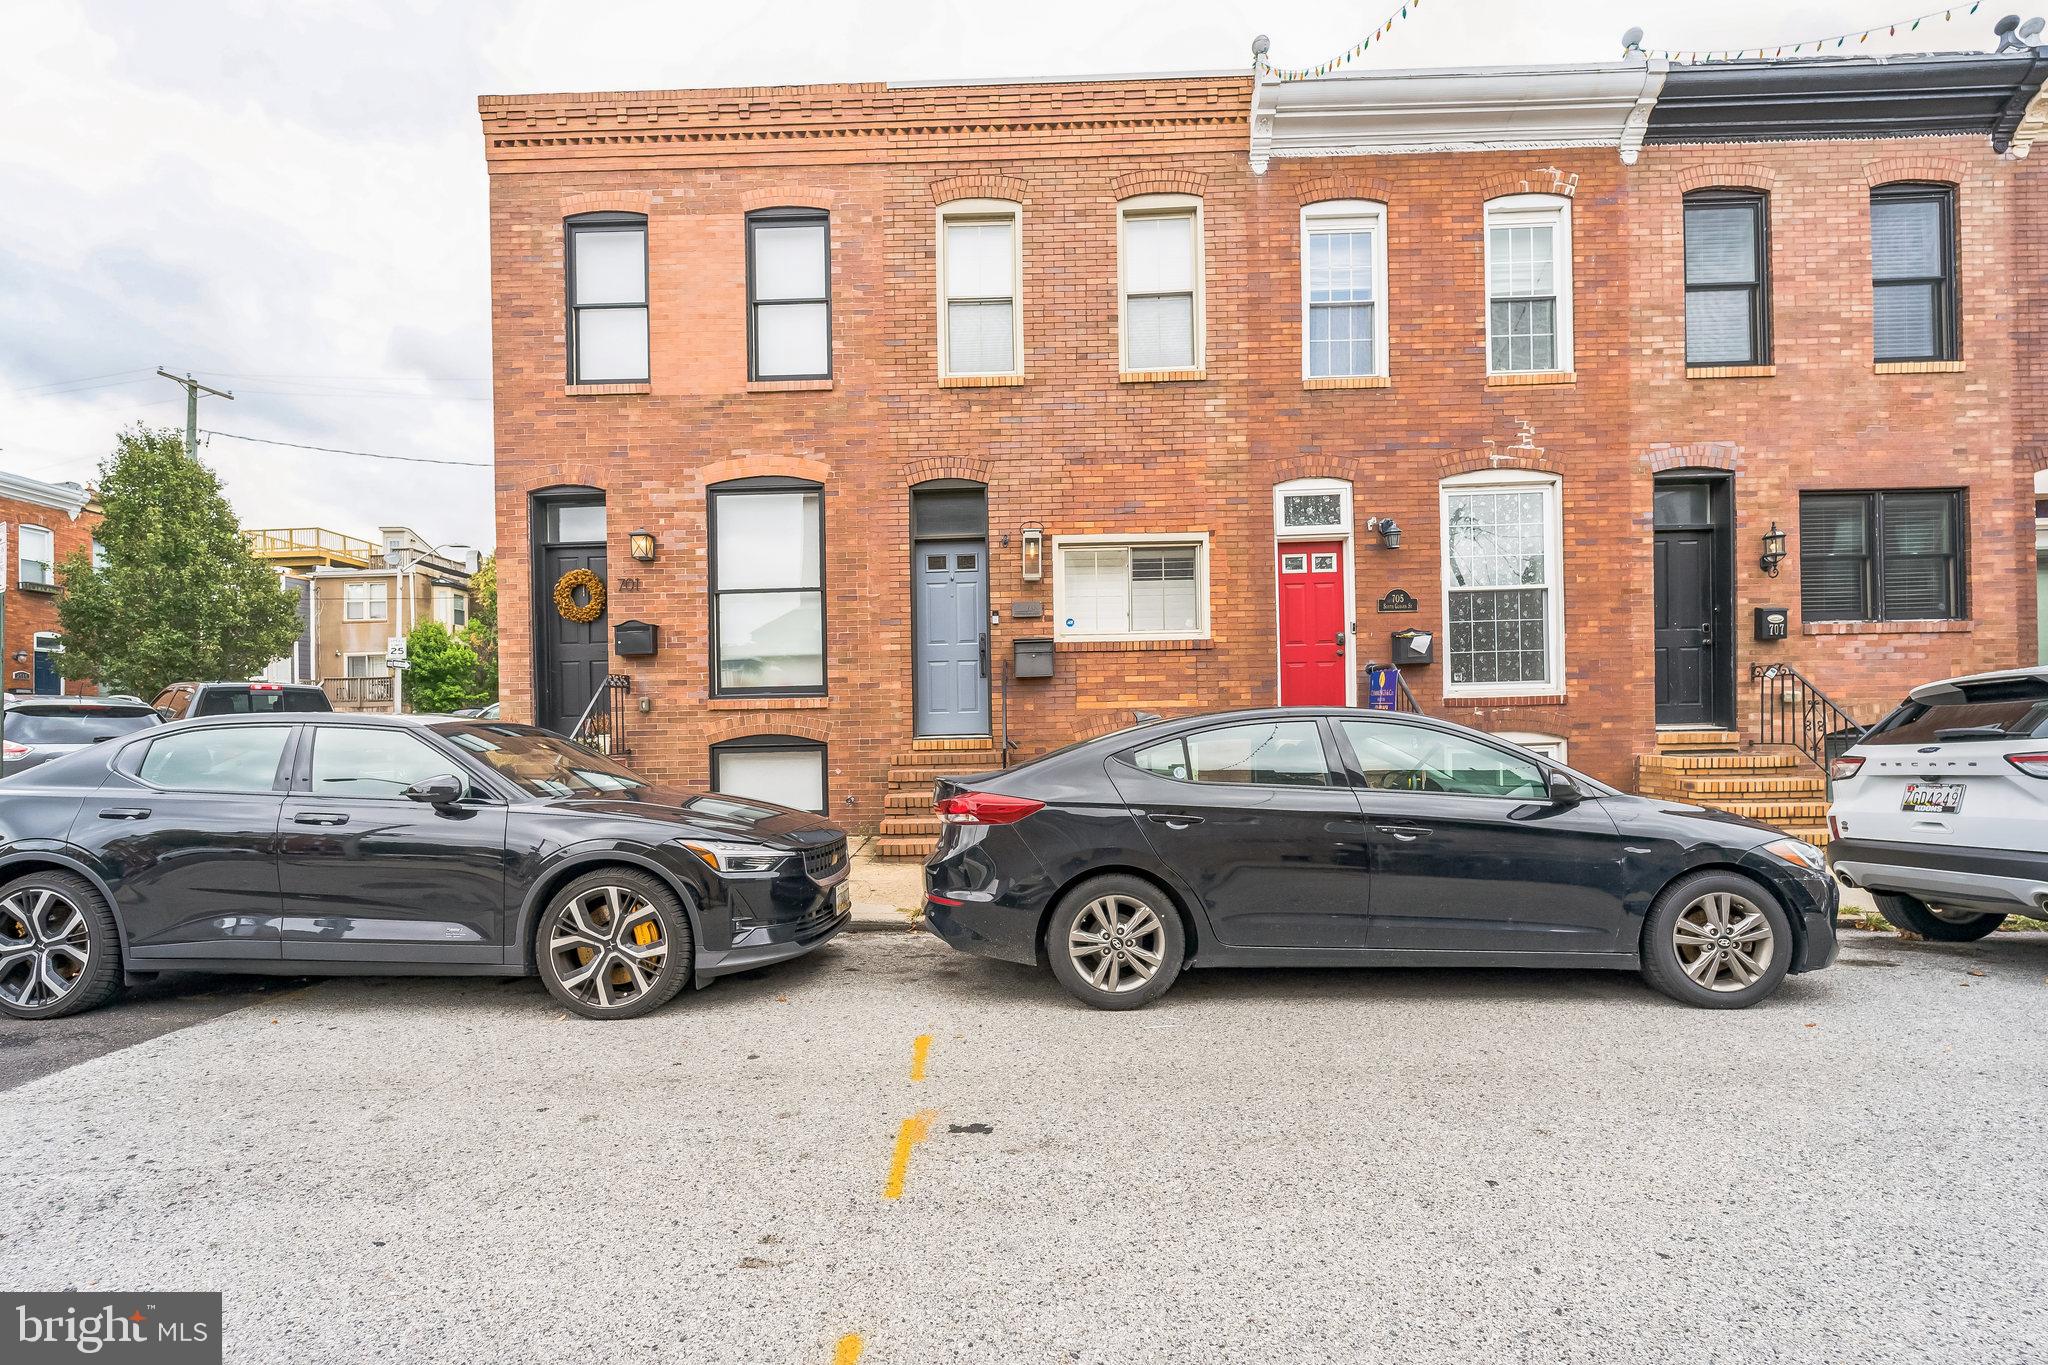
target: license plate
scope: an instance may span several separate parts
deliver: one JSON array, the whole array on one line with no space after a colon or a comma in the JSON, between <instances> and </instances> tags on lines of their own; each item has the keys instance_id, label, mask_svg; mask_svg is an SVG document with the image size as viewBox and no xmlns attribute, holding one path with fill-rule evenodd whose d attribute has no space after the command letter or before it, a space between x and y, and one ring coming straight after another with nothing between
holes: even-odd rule
<instances>
[{"instance_id":1,"label":"license plate","mask_svg":"<svg viewBox=\"0 0 2048 1365\"><path fill-rule=\"evenodd\" d=\"M1959 812L1965 789L1961 783L1909 782L1905 787L1901 809L1908 812L1934 814L1951 814Z\"/></svg>"},{"instance_id":2,"label":"license plate","mask_svg":"<svg viewBox=\"0 0 2048 1365\"><path fill-rule=\"evenodd\" d=\"M850 910L852 898L850 883L843 882L834 889L833 903L835 911L843 913Z\"/></svg>"}]
</instances>

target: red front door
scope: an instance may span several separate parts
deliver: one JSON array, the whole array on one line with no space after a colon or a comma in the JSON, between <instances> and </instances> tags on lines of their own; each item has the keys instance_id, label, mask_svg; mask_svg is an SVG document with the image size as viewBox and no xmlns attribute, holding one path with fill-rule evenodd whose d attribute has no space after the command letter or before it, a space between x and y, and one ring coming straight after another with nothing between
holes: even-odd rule
<instances>
[{"instance_id":1,"label":"red front door","mask_svg":"<svg viewBox=\"0 0 2048 1365\"><path fill-rule=\"evenodd\" d=\"M1279 626L1282 706L1341 706L1346 704L1349 654L1342 561L1342 542L1285 542L1278 544Z\"/></svg>"}]
</instances>

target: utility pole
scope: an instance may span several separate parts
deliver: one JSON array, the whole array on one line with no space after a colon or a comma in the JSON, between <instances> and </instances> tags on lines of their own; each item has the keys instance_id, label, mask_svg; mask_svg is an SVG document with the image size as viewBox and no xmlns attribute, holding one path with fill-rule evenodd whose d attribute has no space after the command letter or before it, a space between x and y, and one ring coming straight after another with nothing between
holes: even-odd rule
<instances>
[{"instance_id":1,"label":"utility pole","mask_svg":"<svg viewBox=\"0 0 2048 1365\"><path fill-rule=\"evenodd\" d=\"M186 452L189 458L196 459L197 440L198 396L202 393L232 401L234 397L232 393L206 386L195 381L189 372L181 378L160 366L155 372L160 376L169 379L186 389L187 403L186 428Z\"/></svg>"}]
</instances>

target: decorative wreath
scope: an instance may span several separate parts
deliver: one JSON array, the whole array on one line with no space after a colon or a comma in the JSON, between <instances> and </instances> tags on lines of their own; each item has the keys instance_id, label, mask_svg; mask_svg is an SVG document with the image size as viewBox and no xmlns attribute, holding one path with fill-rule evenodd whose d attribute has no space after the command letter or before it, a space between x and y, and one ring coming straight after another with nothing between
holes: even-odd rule
<instances>
[{"instance_id":1,"label":"decorative wreath","mask_svg":"<svg viewBox=\"0 0 2048 1365\"><path fill-rule=\"evenodd\" d=\"M559 615L569 621L581 624L593 622L604 613L605 605L605 585L596 573L586 568L577 568L564 573L553 588L553 603ZM579 604L576 594L580 590L586 594L585 601Z\"/></svg>"}]
</instances>

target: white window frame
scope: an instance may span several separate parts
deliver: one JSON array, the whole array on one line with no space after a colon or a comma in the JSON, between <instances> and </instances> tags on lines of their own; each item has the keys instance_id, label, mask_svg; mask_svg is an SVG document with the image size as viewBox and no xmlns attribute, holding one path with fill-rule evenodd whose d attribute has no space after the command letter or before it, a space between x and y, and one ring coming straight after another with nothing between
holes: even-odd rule
<instances>
[{"instance_id":1,"label":"white window frame","mask_svg":"<svg viewBox=\"0 0 2048 1365\"><path fill-rule=\"evenodd\" d=\"M390 676L386 652L344 653L342 657L343 662L342 677L347 678L381 678ZM361 673L353 673L349 671L349 663L354 660L368 660L368 671Z\"/></svg>"},{"instance_id":2,"label":"white window frame","mask_svg":"<svg viewBox=\"0 0 2048 1365\"><path fill-rule=\"evenodd\" d=\"M452 632L462 629L467 623L469 617L468 606L468 594L460 589L436 585L433 590L433 611L434 619ZM455 605L459 602L462 606L463 622L455 622Z\"/></svg>"},{"instance_id":3,"label":"white window frame","mask_svg":"<svg viewBox=\"0 0 2048 1365\"><path fill-rule=\"evenodd\" d=\"M1568 740L1561 736L1528 731L1495 732L1495 737L1528 750L1551 762L1561 765L1568 765Z\"/></svg>"},{"instance_id":4,"label":"white window frame","mask_svg":"<svg viewBox=\"0 0 2048 1365\"><path fill-rule=\"evenodd\" d=\"M937 209L936 259L938 370L941 377L1022 377L1025 367L1023 337L1023 217L1021 203L997 199L953 200ZM1006 371L955 371L950 367L949 302L947 244L948 223L1008 221L1012 235L1010 303L1012 308L1012 366Z\"/></svg>"},{"instance_id":5,"label":"white window frame","mask_svg":"<svg viewBox=\"0 0 2048 1365\"><path fill-rule=\"evenodd\" d=\"M1300 253L1301 359L1303 379L1385 377L1390 373L1387 347L1388 334L1386 205L1372 200L1332 200L1305 205L1301 211ZM1374 367L1363 375L1312 376L1310 358L1310 237L1316 231L1370 231L1373 241L1372 280L1374 323Z\"/></svg>"},{"instance_id":6,"label":"white window frame","mask_svg":"<svg viewBox=\"0 0 2048 1365\"><path fill-rule=\"evenodd\" d=\"M1053 615L1055 640L1080 641L1128 641L1210 639L1211 624L1210 595L1210 533L1204 532L1069 535L1052 537ZM1192 546L1196 551L1195 577L1197 618L1195 631L1091 633L1065 627L1066 583L1065 552L1069 547L1136 548L1164 546Z\"/></svg>"},{"instance_id":7,"label":"white window frame","mask_svg":"<svg viewBox=\"0 0 2048 1365\"><path fill-rule=\"evenodd\" d=\"M57 560L54 532L49 528L24 522L16 527L16 560L15 571L20 585L55 586L55 567ZM30 556L27 543L32 534L41 538L43 553L39 556ZM45 571L43 578L30 579L26 571L27 565L32 562L42 565Z\"/></svg>"},{"instance_id":8,"label":"white window frame","mask_svg":"<svg viewBox=\"0 0 2048 1365\"><path fill-rule=\"evenodd\" d=\"M347 581L343 585L343 621L348 622L367 622L389 620L389 583L382 578ZM351 592L361 588L361 600L355 600ZM372 607L379 609L371 613Z\"/></svg>"},{"instance_id":9,"label":"white window frame","mask_svg":"<svg viewBox=\"0 0 2048 1365\"><path fill-rule=\"evenodd\" d=\"M1439 485L1441 650L1440 654L1444 697L1546 696L1562 695L1565 689L1565 607L1562 562L1562 478L1523 470L1485 470L1441 480ZM1545 496L1545 581L1542 585L1549 593L1546 617L1546 649L1550 677L1540 682L1457 684L1451 681L1451 610L1452 580L1449 500L1453 494L1477 490L1500 492L1537 490Z\"/></svg>"},{"instance_id":10,"label":"white window frame","mask_svg":"<svg viewBox=\"0 0 2048 1365\"><path fill-rule=\"evenodd\" d=\"M1131 219L1192 215L1192 338L1190 371L1199 372L1206 370L1206 267L1204 207L1201 197L1181 194L1153 194L1136 196L1120 201L1117 207L1117 263L1118 350L1120 373L1185 373L1177 366L1166 370L1136 369L1129 363L1127 265L1129 256L1125 228Z\"/></svg>"},{"instance_id":11,"label":"white window frame","mask_svg":"<svg viewBox=\"0 0 2048 1365\"><path fill-rule=\"evenodd\" d=\"M1483 326L1486 339L1485 357L1488 375L1571 373L1575 368L1573 337L1573 295L1571 198L1544 194L1502 196L1485 203L1482 237L1483 262L1482 267ZM1557 302L1555 365L1548 370L1498 370L1493 367L1491 318L1492 292L1492 241L1494 229L1520 226L1551 226L1553 230L1553 262Z\"/></svg>"}]
</instances>

